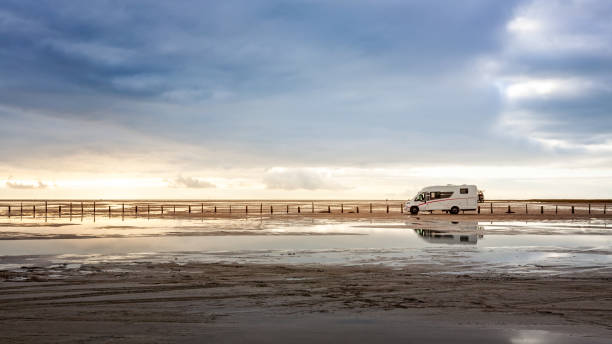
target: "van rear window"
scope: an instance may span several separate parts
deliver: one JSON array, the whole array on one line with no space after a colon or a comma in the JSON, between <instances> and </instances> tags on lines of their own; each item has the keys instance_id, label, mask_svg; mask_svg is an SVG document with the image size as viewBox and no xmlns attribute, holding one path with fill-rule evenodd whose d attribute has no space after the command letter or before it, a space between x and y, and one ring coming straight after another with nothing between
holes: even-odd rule
<instances>
[{"instance_id":1,"label":"van rear window","mask_svg":"<svg viewBox=\"0 0 612 344\"><path fill-rule=\"evenodd\" d=\"M468 194L468 188L460 188L460 194Z\"/></svg>"}]
</instances>

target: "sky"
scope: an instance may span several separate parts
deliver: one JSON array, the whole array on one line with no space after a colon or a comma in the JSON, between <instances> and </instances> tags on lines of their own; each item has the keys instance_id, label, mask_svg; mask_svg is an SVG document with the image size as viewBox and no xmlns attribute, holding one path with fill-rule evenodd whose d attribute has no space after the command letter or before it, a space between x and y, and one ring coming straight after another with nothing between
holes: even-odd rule
<instances>
[{"instance_id":1,"label":"sky","mask_svg":"<svg viewBox=\"0 0 612 344\"><path fill-rule=\"evenodd\" d=\"M489 198L612 198L612 20L612 2L606 0L444 1L121 1L5 0L0 3L0 199L59 198L300 199L407 199L425 185L475 183Z\"/></svg>"}]
</instances>

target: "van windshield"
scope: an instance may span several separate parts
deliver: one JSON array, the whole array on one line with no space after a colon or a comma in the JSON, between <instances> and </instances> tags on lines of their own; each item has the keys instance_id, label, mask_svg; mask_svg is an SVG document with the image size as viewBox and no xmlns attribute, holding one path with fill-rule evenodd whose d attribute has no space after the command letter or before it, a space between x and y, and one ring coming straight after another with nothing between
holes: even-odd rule
<instances>
[{"instance_id":1,"label":"van windshield","mask_svg":"<svg viewBox=\"0 0 612 344\"><path fill-rule=\"evenodd\" d=\"M422 193L418 193L414 200L415 201L424 201L424 194Z\"/></svg>"}]
</instances>

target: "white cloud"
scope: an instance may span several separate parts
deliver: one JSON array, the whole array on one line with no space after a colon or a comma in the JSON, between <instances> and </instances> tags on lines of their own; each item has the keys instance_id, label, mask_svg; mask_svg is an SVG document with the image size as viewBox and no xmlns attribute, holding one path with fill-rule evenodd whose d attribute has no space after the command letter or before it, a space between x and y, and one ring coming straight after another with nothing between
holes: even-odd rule
<instances>
[{"instance_id":1,"label":"white cloud","mask_svg":"<svg viewBox=\"0 0 612 344\"><path fill-rule=\"evenodd\" d=\"M577 150L581 150L596 153L608 153L612 152L612 139L607 140L601 143L589 144L582 143L569 140L560 139L554 138L547 138L534 136L532 139L547 148L552 149Z\"/></svg>"},{"instance_id":2,"label":"white cloud","mask_svg":"<svg viewBox=\"0 0 612 344\"><path fill-rule=\"evenodd\" d=\"M575 79L559 79L552 78L548 79L529 79L512 82L505 87L504 92L505 96L510 100L514 100L532 98L542 98L563 97L574 96L584 94L595 87L593 82L587 80Z\"/></svg>"},{"instance_id":3,"label":"white cloud","mask_svg":"<svg viewBox=\"0 0 612 344\"><path fill-rule=\"evenodd\" d=\"M171 187L202 188L215 188L216 185L208 181L195 178L191 177L184 177L180 176L175 179L171 181L170 185Z\"/></svg>"},{"instance_id":4,"label":"white cloud","mask_svg":"<svg viewBox=\"0 0 612 344\"><path fill-rule=\"evenodd\" d=\"M609 44L612 25L603 22L598 17L599 11L597 2L540 0L536 0L527 3L517 9L515 17L507 23L506 28L509 34L510 44L507 49L514 53L531 53L548 54L571 53L612 53Z\"/></svg>"},{"instance_id":5,"label":"white cloud","mask_svg":"<svg viewBox=\"0 0 612 344\"><path fill-rule=\"evenodd\" d=\"M36 182L28 181L18 181L8 180L4 183L8 188L17 189L44 189L48 187L48 184L45 183L41 181L40 180Z\"/></svg>"},{"instance_id":6,"label":"white cloud","mask_svg":"<svg viewBox=\"0 0 612 344\"><path fill-rule=\"evenodd\" d=\"M535 32L541 28L541 23L536 20L525 17L517 17L507 23L507 30L511 32L515 32L526 33Z\"/></svg>"}]
</instances>

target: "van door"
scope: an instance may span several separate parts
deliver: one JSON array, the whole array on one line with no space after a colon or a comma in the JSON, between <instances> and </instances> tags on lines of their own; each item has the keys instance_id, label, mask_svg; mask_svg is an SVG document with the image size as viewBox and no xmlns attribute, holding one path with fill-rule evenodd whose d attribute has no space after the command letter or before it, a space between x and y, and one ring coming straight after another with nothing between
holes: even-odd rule
<instances>
[{"instance_id":1,"label":"van door","mask_svg":"<svg viewBox=\"0 0 612 344\"><path fill-rule=\"evenodd\" d=\"M430 205L426 202L429 202L430 200L430 193L428 192L424 192L423 195L424 195L423 200L423 205L418 208L421 210L429 210Z\"/></svg>"},{"instance_id":2,"label":"van door","mask_svg":"<svg viewBox=\"0 0 612 344\"><path fill-rule=\"evenodd\" d=\"M473 197L473 193L470 187L462 187L460 188L459 189L459 196L461 199L459 203L460 203L460 209L464 209L468 208L469 204L469 197Z\"/></svg>"}]
</instances>

